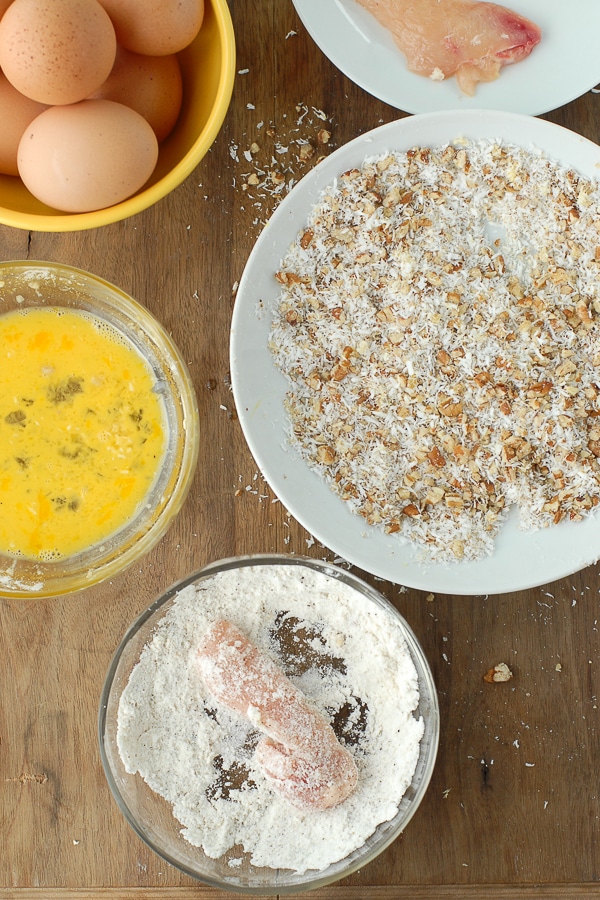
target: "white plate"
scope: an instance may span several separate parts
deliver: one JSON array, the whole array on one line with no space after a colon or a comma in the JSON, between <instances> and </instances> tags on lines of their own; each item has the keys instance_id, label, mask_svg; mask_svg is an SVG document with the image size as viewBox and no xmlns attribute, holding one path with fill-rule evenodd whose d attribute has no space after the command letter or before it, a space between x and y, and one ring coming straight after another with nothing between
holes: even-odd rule
<instances>
[{"instance_id":1,"label":"white plate","mask_svg":"<svg viewBox=\"0 0 600 900\"><path fill-rule=\"evenodd\" d=\"M517 64L505 67L497 81L478 85L475 97L468 97L461 92L454 77L438 83L408 71L404 57L388 32L354 0L292 0L297 12L308 32L325 55L350 79L369 93L396 108L413 113L452 109L492 109L538 115L561 106L588 91L600 81L600 56L598 52L598 36L600 32L600 2L596 0L504 0L503 4L535 22L542 29L542 40L527 59Z\"/></svg>"},{"instance_id":2,"label":"white plate","mask_svg":"<svg viewBox=\"0 0 600 900\"><path fill-rule=\"evenodd\" d=\"M253 249L239 285L232 322L230 351L233 393L242 429L256 462L269 485L288 510L316 539L346 560L366 571L396 583L441 593L468 594L504 593L544 584L577 571L600 558L600 519L594 515L580 523L565 523L533 533L520 531L514 519L507 521L498 538L494 555L478 561L463 561L450 564L422 563L417 548L396 535L386 535L357 515L313 472L287 442L284 400L289 384L274 365L267 345L272 313L280 293L274 274L321 193L341 172L363 163L364 157L392 150L404 151L415 145L434 146L462 137L474 139L500 139L527 148L538 147L550 158L570 166L588 177L600 177L600 147L581 136L544 120L494 111L465 111L412 116L384 125L346 144L308 173L279 205Z\"/></svg>"}]
</instances>

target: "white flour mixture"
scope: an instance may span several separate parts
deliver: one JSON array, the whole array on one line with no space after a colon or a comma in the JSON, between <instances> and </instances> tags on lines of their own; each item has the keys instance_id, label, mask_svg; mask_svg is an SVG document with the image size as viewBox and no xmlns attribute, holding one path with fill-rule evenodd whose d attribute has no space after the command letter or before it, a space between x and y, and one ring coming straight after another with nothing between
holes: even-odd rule
<instances>
[{"instance_id":1,"label":"white flour mixture","mask_svg":"<svg viewBox=\"0 0 600 900\"><path fill-rule=\"evenodd\" d=\"M216 574L198 586L182 590L144 649L121 698L118 717L118 749L128 773L139 773L151 788L171 803L185 839L216 859L235 847L230 864L235 866L242 846L253 865L304 871L324 869L362 845L380 823L392 819L410 782L418 761L423 722L413 714L419 699L417 675L398 620L342 582L305 566L260 564ZM353 753L359 772L358 787L341 805L325 811L297 809L275 792L251 757L259 736L248 720L216 704L203 686L196 662L197 645L211 623L222 617L231 620L265 653L274 658L298 687L329 718L339 738Z\"/></svg>"}]
</instances>

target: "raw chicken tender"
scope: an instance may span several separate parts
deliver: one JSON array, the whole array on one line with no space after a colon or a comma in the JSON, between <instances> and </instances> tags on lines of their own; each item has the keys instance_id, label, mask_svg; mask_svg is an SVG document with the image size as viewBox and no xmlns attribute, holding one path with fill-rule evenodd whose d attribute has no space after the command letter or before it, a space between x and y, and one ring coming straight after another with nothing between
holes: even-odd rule
<instances>
[{"instance_id":1,"label":"raw chicken tender","mask_svg":"<svg viewBox=\"0 0 600 900\"><path fill-rule=\"evenodd\" d=\"M541 31L537 25L515 12L498 4L473 0L357 0L361 5L376 17L380 23L391 31L397 45L406 57L409 70L439 81L454 75L462 91L473 96L477 82L496 80L503 66L521 61L528 56L541 39Z\"/></svg>"},{"instance_id":2,"label":"raw chicken tender","mask_svg":"<svg viewBox=\"0 0 600 900\"><path fill-rule=\"evenodd\" d=\"M265 736L256 747L255 758L275 787L291 802L302 807L325 809L338 805L352 792L357 782L357 769L352 755L338 741L333 730L322 714L310 704L302 692L295 687L273 660L263 654L230 622L222 620L214 623L204 637L197 654L201 675L211 694L225 706L247 717Z\"/></svg>"}]
</instances>

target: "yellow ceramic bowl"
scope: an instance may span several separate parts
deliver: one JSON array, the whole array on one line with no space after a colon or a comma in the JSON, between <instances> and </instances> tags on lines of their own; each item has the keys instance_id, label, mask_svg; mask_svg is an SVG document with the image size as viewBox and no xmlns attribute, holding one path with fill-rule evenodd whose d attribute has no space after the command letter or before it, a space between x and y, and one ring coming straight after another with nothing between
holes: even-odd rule
<instances>
[{"instance_id":1,"label":"yellow ceramic bowl","mask_svg":"<svg viewBox=\"0 0 600 900\"><path fill-rule=\"evenodd\" d=\"M182 110L173 132L160 146L158 162L153 175L142 189L127 200L102 210L74 214L57 211L43 204L31 195L19 178L0 174L0 223L21 229L51 232L63 232L95 228L127 218L151 206L183 182L202 159L214 141L226 114L231 97L235 72L235 40L227 0L206 0L204 21L198 36L190 46L180 53L184 92Z\"/></svg>"},{"instance_id":2,"label":"yellow ceramic bowl","mask_svg":"<svg viewBox=\"0 0 600 900\"><path fill-rule=\"evenodd\" d=\"M88 548L61 558L49 559L31 558L0 551L0 597L37 598L57 596L81 590L115 575L148 553L166 532L183 504L195 473L199 447L199 423L196 396L187 367L179 351L158 321L142 306L118 288L96 276L68 266L48 262L14 261L0 263L0 316L33 308L56 308L90 315L121 336L123 342L140 355L155 377L154 391L161 399L167 427L167 446L159 473L140 504L122 526Z\"/></svg>"}]
</instances>

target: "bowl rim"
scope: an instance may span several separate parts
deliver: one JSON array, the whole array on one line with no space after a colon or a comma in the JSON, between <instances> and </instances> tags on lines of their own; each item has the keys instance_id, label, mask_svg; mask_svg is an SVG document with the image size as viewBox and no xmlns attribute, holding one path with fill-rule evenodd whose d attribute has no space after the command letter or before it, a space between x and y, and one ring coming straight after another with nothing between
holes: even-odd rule
<instances>
[{"instance_id":1,"label":"bowl rim","mask_svg":"<svg viewBox=\"0 0 600 900\"><path fill-rule=\"evenodd\" d=\"M90 548L67 558L70 563L82 557L81 565L75 570L51 577L53 563L34 560L23 560L28 564L39 567L40 575L35 587L21 582L17 575L12 588L0 579L0 597L10 599L44 599L71 594L98 584L120 573L149 552L165 534L187 498L196 469L199 452L200 423L197 398L192 378L182 354L163 325L147 308L121 288L101 276L71 265L49 261L29 260L1 260L0 275L7 270L39 273L45 270L58 276L74 278L73 288L81 291L89 284L106 291L107 308L115 310L134 324L150 347L158 349L164 358L163 368L174 382L172 393L177 399L181 423L182 443L180 457L172 472L175 480L171 494L166 498L155 521L147 528L140 528L122 551L101 557L97 563L86 562L87 554L94 551ZM11 561L18 566L19 558L2 553L0 559L9 562L4 571L9 572ZM103 543L110 541L112 535L108 535ZM93 314L94 301L93 297L90 306ZM120 535L120 528L113 536ZM129 522L134 523L137 515Z\"/></svg>"},{"instance_id":2,"label":"bowl rim","mask_svg":"<svg viewBox=\"0 0 600 900\"><path fill-rule=\"evenodd\" d=\"M155 183L121 202L108 207L83 213L59 214L23 213L0 205L0 224L22 229L56 233L91 229L115 223L148 209L182 183L198 165L216 138L227 112L232 95L235 76L236 50L234 29L227 0L205 0L211 5L216 21L223 58L214 102L201 134L177 164L177 177L171 169Z\"/></svg>"},{"instance_id":3,"label":"bowl rim","mask_svg":"<svg viewBox=\"0 0 600 900\"><path fill-rule=\"evenodd\" d=\"M107 671L101 694L98 715L98 736L101 761L109 788L125 820L141 840L162 859L177 870L201 883L240 894L264 896L266 892L276 891L279 896L316 889L345 878L375 859L400 836L417 811L427 791L436 764L440 737L440 714L439 699L430 664L413 630L402 614L382 593L355 574L328 561L282 553L256 553L221 558L205 565L172 584L134 619L125 632L114 653ZM401 828L391 827L383 840L343 869L341 860L330 865L320 874L311 870L293 880L274 881L273 885L244 886L208 875L201 875L157 846L137 820L121 793L112 770L105 744L108 706L114 681L123 653L129 642L152 616L172 601L180 591L199 580L204 580L220 572L236 568L271 564L278 565L306 566L344 582L391 613L400 623L411 659L417 671L421 702L423 685L427 690L430 705L428 721L424 719L425 731L421 741L428 736L427 753L420 751L415 774L421 769L419 782L414 791L414 797L402 820ZM402 800L412 787L412 780ZM400 805L395 817L400 816Z\"/></svg>"}]
</instances>

